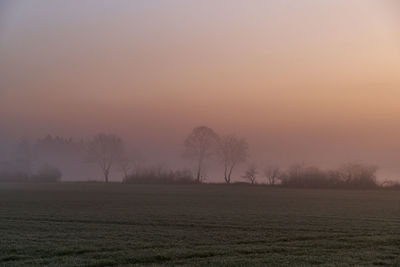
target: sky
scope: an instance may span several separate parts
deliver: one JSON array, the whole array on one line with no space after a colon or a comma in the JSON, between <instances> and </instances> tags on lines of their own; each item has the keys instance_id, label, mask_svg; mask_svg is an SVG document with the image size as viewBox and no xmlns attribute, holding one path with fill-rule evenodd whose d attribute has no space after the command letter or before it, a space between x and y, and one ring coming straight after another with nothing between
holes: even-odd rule
<instances>
[{"instance_id":1,"label":"sky","mask_svg":"<svg viewBox=\"0 0 400 267\"><path fill-rule=\"evenodd\" d=\"M261 167L266 164L286 165L297 161L328 167L351 161L379 164L382 178L400 179L400 33L400 2L395 0L331 0L199 1L120 1L2 0L0 4L0 140L13 140L23 137L35 139L49 134L80 138L89 138L99 132L116 133L129 143L133 144L155 161L177 166L188 163L181 158L183 140L194 126L207 125L222 134L234 133L247 139L250 145L249 162L255 162Z\"/></svg>"}]
</instances>

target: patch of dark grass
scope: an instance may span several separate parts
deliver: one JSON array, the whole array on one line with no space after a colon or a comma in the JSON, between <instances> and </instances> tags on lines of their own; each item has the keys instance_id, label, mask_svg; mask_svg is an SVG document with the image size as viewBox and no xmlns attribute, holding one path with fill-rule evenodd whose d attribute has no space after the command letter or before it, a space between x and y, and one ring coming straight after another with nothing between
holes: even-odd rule
<instances>
[{"instance_id":1,"label":"patch of dark grass","mask_svg":"<svg viewBox=\"0 0 400 267\"><path fill-rule=\"evenodd\" d=\"M398 218L398 207L392 203L400 203L400 193L393 191L380 190L372 191L287 189L270 187L195 185L134 185L90 183L64 183L60 184L26 185L0 185L0 265L11 266L114 266L123 265L250 266L307 266L311 265L334 266L360 266L383 265L400 266L400 222Z\"/></svg>"}]
</instances>

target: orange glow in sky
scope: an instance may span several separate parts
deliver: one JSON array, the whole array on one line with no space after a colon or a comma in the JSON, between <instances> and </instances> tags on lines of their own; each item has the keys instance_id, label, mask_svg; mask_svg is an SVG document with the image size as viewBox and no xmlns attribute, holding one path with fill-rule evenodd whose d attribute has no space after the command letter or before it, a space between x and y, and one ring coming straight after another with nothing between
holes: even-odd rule
<instances>
[{"instance_id":1,"label":"orange glow in sky","mask_svg":"<svg viewBox=\"0 0 400 267\"><path fill-rule=\"evenodd\" d=\"M114 132L133 143L137 143L159 155L179 161L179 153L184 136L196 125L207 125L222 133L236 133L247 138L250 145L252 160L258 162L288 162L303 161L328 166L351 160L358 160L380 164L384 176L398 177L400 173L400 7L396 0L280 1L33 1L16 1L0 2L0 111L1 135L38 137L50 133L63 136L86 137L101 131Z\"/></svg>"}]
</instances>

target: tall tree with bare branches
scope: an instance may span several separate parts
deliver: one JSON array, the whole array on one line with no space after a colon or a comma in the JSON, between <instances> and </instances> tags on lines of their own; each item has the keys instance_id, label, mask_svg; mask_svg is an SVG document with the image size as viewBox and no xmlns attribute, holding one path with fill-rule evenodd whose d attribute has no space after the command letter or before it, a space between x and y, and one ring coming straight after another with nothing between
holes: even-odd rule
<instances>
[{"instance_id":1,"label":"tall tree with bare branches","mask_svg":"<svg viewBox=\"0 0 400 267\"><path fill-rule=\"evenodd\" d=\"M109 176L110 170L114 163L116 163L123 153L124 149L123 148L123 143L121 139L117 136L112 134L104 134L102 133L97 135L89 142L88 147L89 161L96 163L100 167L105 179L105 182L109 182Z\"/></svg>"},{"instance_id":2,"label":"tall tree with bare branches","mask_svg":"<svg viewBox=\"0 0 400 267\"><path fill-rule=\"evenodd\" d=\"M205 161L213 155L214 153L218 138L218 135L211 128L204 126L200 126L195 128L194 128L184 142L184 151L183 155L187 158L196 161L196 182L200 183L202 181Z\"/></svg>"},{"instance_id":3,"label":"tall tree with bare branches","mask_svg":"<svg viewBox=\"0 0 400 267\"><path fill-rule=\"evenodd\" d=\"M228 185L231 181L231 177L233 170L238 164L243 162L246 160L248 147L247 141L243 138L239 138L234 135L228 135L223 137L219 141L218 150L218 154L223 165L224 169L224 180Z\"/></svg>"},{"instance_id":4,"label":"tall tree with bare branches","mask_svg":"<svg viewBox=\"0 0 400 267\"><path fill-rule=\"evenodd\" d=\"M241 177L247 180L252 184L255 184L256 180L257 170L257 168L255 164L250 164L252 165L249 165L245 172L245 174Z\"/></svg>"}]
</instances>

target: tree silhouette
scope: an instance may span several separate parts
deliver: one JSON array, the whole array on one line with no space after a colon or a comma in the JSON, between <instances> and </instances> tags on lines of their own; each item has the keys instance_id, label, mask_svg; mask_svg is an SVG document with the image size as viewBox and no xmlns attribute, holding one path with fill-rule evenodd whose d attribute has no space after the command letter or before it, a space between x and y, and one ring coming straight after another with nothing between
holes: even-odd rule
<instances>
[{"instance_id":1,"label":"tree silhouette","mask_svg":"<svg viewBox=\"0 0 400 267\"><path fill-rule=\"evenodd\" d=\"M204 166L206 159L211 157L214 153L218 138L218 135L211 128L204 126L200 126L195 128L194 128L184 142L184 157L193 160L197 162L196 178L196 182L199 183L202 181L202 177Z\"/></svg>"},{"instance_id":2,"label":"tree silhouette","mask_svg":"<svg viewBox=\"0 0 400 267\"><path fill-rule=\"evenodd\" d=\"M117 136L112 134L107 135L102 133L95 136L88 144L89 160L96 163L101 169L104 175L105 182L109 182L109 176L110 170L113 164L120 158L124 151L123 147L123 143L121 139Z\"/></svg>"},{"instance_id":3,"label":"tree silhouette","mask_svg":"<svg viewBox=\"0 0 400 267\"><path fill-rule=\"evenodd\" d=\"M250 164L252 165L249 165L245 173L242 177L243 178L249 181L250 181L251 184L255 184L257 172L257 169L255 164Z\"/></svg>"},{"instance_id":4,"label":"tree silhouette","mask_svg":"<svg viewBox=\"0 0 400 267\"><path fill-rule=\"evenodd\" d=\"M231 181L231 177L234 167L238 164L245 161L247 157L248 144L247 144L246 140L242 138L238 138L233 135L223 136L219 141L218 148L218 154L223 164L224 168L224 180L228 185Z\"/></svg>"}]
</instances>

